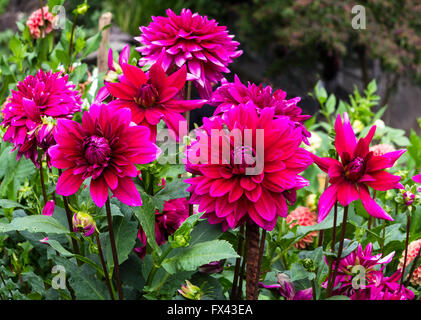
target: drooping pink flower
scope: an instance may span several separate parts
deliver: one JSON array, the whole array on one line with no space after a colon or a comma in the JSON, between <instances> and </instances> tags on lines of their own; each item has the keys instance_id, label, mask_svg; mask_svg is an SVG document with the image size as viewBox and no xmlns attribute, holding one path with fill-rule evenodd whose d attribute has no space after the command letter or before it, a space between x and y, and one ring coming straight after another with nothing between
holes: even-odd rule
<instances>
[{"instance_id":1,"label":"drooping pink flower","mask_svg":"<svg viewBox=\"0 0 421 320\"><path fill-rule=\"evenodd\" d=\"M182 100L178 98L178 94L183 87L186 81L186 68L184 66L178 71L167 77L159 63L154 64L146 75L140 68L124 63L120 65L124 74L118 78L120 82L116 83L106 82L105 85L107 89L116 100L111 101L108 105L118 108L129 108L132 112L132 121L140 125L144 125L150 128L151 132L151 140L154 141L156 136L157 126L161 119L166 123L168 127L175 135L178 139L180 123L187 121L180 113L201 107L207 100Z\"/></svg>"},{"instance_id":2,"label":"drooping pink flower","mask_svg":"<svg viewBox=\"0 0 421 320\"><path fill-rule=\"evenodd\" d=\"M294 204L296 197L296 190L308 185L308 181L298 175L313 162L308 152L299 147L302 141L302 136L299 128L287 117L281 117L275 118L275 108L264 108L259 114L253 102L251 101L229 110L222 116L215 116L209 119L204 118L203 125L197 132L198 140L192 143L187 150L186 170L198 176L184 180L191 185L187 190L192 193L190 203L199 204L199 212L205 212L202 218L207 218L210 224L222 223L223 230L234 228L249 219L266 230L272 230L276 223L278 216L287 217L287 203Z\"/></svg>"},{"instance_id":3,"label":"drooping pink flower","mask_svg":"<svg viewBox=\"0 0 421 320\"><path fill-rule=\"evenodd\" d=\"M51 200L47 201L42 211L42 214L48 216L52 216L54 212L55 206L55 202L54 200Z\"/></svg>"},{"instance_id":4,"label":"drooping pink flower","mask_svg":"<svg viewBox=\"0 0 421 320\"><path fill-rule=\"evenodd\" d=\"M413 241L409 244L408 249L406 266L407 266L420 254L419 252L421 249L421 239L420 239ZM413 285L418 286L416 285L421 286L421 266L420 266L416 269L415 269L411 277L410 281ZM403 253L398 267L402 269L403 268L404 258L404 253ZM417 259L421 259L421 256L420 258Z\"/></svg>"},{"instance_id":5,"label":"drooping pink flower","mask_svg":"<svg viewBox=\"0 0 421 320\"><path fill-rule=\"evenodd\" d=\"M155 215L155 231L156 241L159 246L165 244L168 239L168 236L172 235L189 216L189 210L188 203L186 198L179 198L166 201L163 208L162 213L156 210ZM146 235L142 227L139 228L138 238L143 245L143 246L133 249L138 254L140 258L144 257L146 253L146 248L147 240Z\"/></svg>"},{"instance_id":6,"label":"drooping pink flower","mask_svg":"<svg viewBox=\"0 0 421 320\"><path fill-rule=\"evenodd\" d=\"M297 126L301 128L303 136L303 141L308 144L308 139L311 135L304 125L304 121L312 117L309 115L302 115L302 109L297 105L301 98L297 97L286 100L287 93L279 89L273 92L272 87L268 85L264 88L262 84L258 85L249 82L246 87L240 80L236 74L233 83L223 81L221 86L216 89L211 98L211 103L217 107L214 113L216 115L221 114L232 108L252 100L259 110L269 107L275 107L275 116L288 116L291 120L295 122Z\"/></svg>"},{"instance_id":7,"label":"drooping pink flower","mask_svg":"<svg viewBox=\"0 0 421 320\"><path fill-rule=\"evenodd\" d=\"M283 297L287 300L312 300L313 292L312 288L301 290L297 292L293 283L289 277L285 274L277 274L278 284L265 285L263 282L259 282L259 287L264 288L270 290L275 290Z\"/></svg>"},{"instance_id":8,"label":"drooping pink flower","mask_svg":"<svg viewBox=\"0 0 421 320\"><path fill-rule=\"evenodd\" d=\"M317 214L313 211L306 207L300 206L295 209L288 214L286 221L289 224L289 228L293 228L296 225L305 226L309 226L317 224ZM303 249L309 244L313 243L314 239L318 235L318 231L313 231L307 235L295 244L295 247Z\"/></svg>"},{"instance_id":9,"label":"drooping pink flower","mask_svg":"<svg viewBox=\"0 0 421 320\"><path fill-rule=\"evenodd\" d=\"M201 16L197 13L193 13L188 9L182 9L180 15L176 15L172 10L168 8L166 17L152 17L152 22L146 27L140 27L142 34L135 39L143 45L135 49L143 55L139 62L140 66L152 65L162 56L162 65L165 71L188 66L187 80L193 80L202 98L208 99L212 92L212 84L217 83L223 79L223 73L231 72L227 67L234 59L242 54L242 50L237 50L239 43L232 40L234 36L228 34L227 27L218 25L215 20L209 20L207 16Z\"/></svg>"},{"instance_id":10,"label":"drooping pink flower","mask_svg":"<svg viewBox=\"0 0 421 320\"><path fill-rule=\"evenodd\" d=\"M383 258L381 253L376 255L372 255L372 243L369 243L363 251L361 244L358 245L357 249L352 252L347 256L340 259L337 274L333 288L340 284L339 288L333 291L333 295L344 295L351 297L356 293L352 281L354 280L354 276L358 274L364 278L359 281L362 283L361 289L363 289L371 283L376 280L377 274L377 268L381 266L380 271L384 270L384 265L391 261L395 253L393 252ZM336 268L336 260L332 266L333 272ZM322 286L327 287L327 279ZM328 264L327 260L325 259L326 264Z\"/></svg>"},{"instance_id":11,"label":"drooping pink flower","mask_svg":"<svg viewBox=\"0 0 421 320\"><path fill-rule=\"evenodd\" d=\"M330 185L321 196L319 201L318 208L319 214L318 221L320 222L324 220L337 200L341 205L347 206L353 201L360 199L366 211L372 216L379 219L394 220L383 208L382 209L370 195L368 187L381 191L385 191L393 188L402 189L403 187L400 181L401 177L390 173L384 170L393 166L396 161L406 150L399 150L376 156L369 149L369 145L374 135L376 127L373 126L365 138L357 139L349 121L348 113L343 114L343 123L339 114L335 123L336 138L335 139L335 146L341 161L331 158L321 158L315 155L312 155L313 160L324 172L328 173Z\"/></svg>"},{"instance_id":12,"label":"drooping pink flower","mask_svg":"<svg viewBox=\"0 0 421 320\"><path fill-rule=\"evenodd\" d=\"M145 164L154 161L160 151L149 139L149 129L143 126L137 126L131 123L131 114L130 109L126 108L115 110L106 105L93 104L89 111L83 112L82 125L75 121L62 119L58 120L56 138L57 144L47 151L51 157L53 166L62 169L66 169L59 178L57 183L56 192L61 195L68 196L76 193L85 179L91 177L90 186L90 192L93 200L97 206L102 207L107 200L109 189L122 202L130 206L142 206L142 201L131 177L137 176L137 170L135 164Z\"/></svg>"},{"instance_id":13,"label":"drooping pink flower","mask_svg":"<svg viewBox=\"0 0 421 320\"><path fill-rule=\"evenodd\" d=\"M45 6L33 12L32 13L25 24L29 27L31 36L35 39L37 39L40 37L44 38L46 34L50 33L53 29L53 24L54 16L49 10L48 6Z\"/></svg>"},{"instance_id":14,"label":"drooping pink flower","mask_svg":"<svg viewBox=\"0 0 421 320\"><path fill-rule=\"evenodd\" d=\"M7 130L3 139L14 144L14 150L18 149L17 156L17 160L23 155L32 161L39 168L39 163L37 157L37 147L41 148L45 151L55 143L53 136L56 129L55 123L57 119L71 119L74 113L80 111L82 102L78 91L74 90L75 86L68 82L68 75L63 76L59 73L46 72L39 70L35 76L30 75L17 85L17 91L12 90L12 95L2 112L3 120L2 124ZM50 166L49 158L47 156L47 162Z\"/></svg>"},{"instance_id":15,"label":"drooping pink flower","mask_svg":"<svg viewBox=\"0 0 421 320\"><path fill-rule=\"evenodd\" d=\"M122 71L121 69L121 65L129 63L130 47L131 46L127 45L121 50L119 57L118 65L114 60L113 55L113 51L110 47L108 57L108 66L109 70L114 71Z\"/></svg>"}]
</instances>

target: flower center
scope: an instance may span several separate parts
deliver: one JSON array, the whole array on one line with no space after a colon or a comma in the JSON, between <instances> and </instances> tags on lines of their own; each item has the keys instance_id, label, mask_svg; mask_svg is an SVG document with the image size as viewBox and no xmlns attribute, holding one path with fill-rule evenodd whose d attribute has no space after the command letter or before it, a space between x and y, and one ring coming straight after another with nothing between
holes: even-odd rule
<instances>
[{"instance_id":1,"label":"flower center","mask_svg":"<svg viewBox=\"0 0 421 320\"><path fill-rule=\"evenodd\" d=\"M234 149L231 154L231 165L232 165L234 169L234 173L239 174L244 174L246 168L254 167L254 166L256 162L255 156L255 152L252 147L246 146L241 146L234 148Z\"/></svg>"},{"instance_id":2,"label":"flower center","mask_svg":"<svg viewBox=\"0 0 421 320\"><path fill-rule=\"evenodd\" d=\"M345 176L350 180L355 182L356 181L362 176L365 170L365 163L363 159L359 157L356 157L350 162L346 165L345 170Z\"/></svg>"},{"instance_id":3,"label":"flower center","mask_svg":"<svg viewBox=\"0 0 421 320\"><path fill-rule=\"evenodd\" d=\"M146 84L139 88L138 91L137 95L134 99L137 104L144 107L149 107L153 106L156 101L158 96L158 92L155 87L151 84Z\"/></svg>"},{"instance_id":4,"label":"flower center","mask_svg":"<svg viewBox=\"0 0 421 320\"><path fill-rule=\"evenodd\" d=\"M91 137L86 137L83 143L84 153L87 160L90 164L98 164L102 165L107 164L110 158L111 153L111 149L107 139L103 137L93 136L89 136Z\"/></svg>"}]
</instances>

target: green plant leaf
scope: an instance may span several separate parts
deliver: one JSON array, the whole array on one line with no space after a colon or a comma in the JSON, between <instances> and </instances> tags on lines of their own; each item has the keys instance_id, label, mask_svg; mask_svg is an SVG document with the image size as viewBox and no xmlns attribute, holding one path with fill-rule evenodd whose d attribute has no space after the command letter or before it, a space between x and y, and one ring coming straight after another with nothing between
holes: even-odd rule
<instances>
[{"instance_id":1,"label":"green plant leaf","mask_svg":"<svg viewBox=\"0 0 421 320\"><path fill-rule=\"evenodd\" d=\"M69 230L67 229L59 222L54 218L49 216L39 215L33 215L31 216L19 217L12 220L10 224L4 226L0 225L0 233L4 232L15 231L22 231L26 230L32 233L43 232L49 234L68 234Z\"/></svg>"}]
</instances>

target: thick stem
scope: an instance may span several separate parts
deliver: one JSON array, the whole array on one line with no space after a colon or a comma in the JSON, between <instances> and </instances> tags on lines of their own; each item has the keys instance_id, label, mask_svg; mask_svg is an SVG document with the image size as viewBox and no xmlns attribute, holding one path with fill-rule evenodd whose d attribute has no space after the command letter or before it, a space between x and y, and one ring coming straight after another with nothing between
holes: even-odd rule
<instances>
[{"instance_id":1,"label":"thick stem","mask_svg":"<svg viewBox=\"0 0 421 320\"><path fill-rule=\"evenodd\" d=\"M259 246L259 227L253 222L248 222L246 229L247 254L246 283L246 300L257 300L257 294L258 283L256 280L260 272L259 267L259 257L260 253Z\"/></svg>"},{"instance_id":2,"label":"thick stem","mask_svg":"<svg viewBox=\"0 0 421 320\"><path fill-rule=\"evenodd\" d=\"M243 296L243 284L245 273L246 263L246 259L243 255L243 260L241 266L239 283L237 293L237 297L234 298L237 300L241 300Z\"/></svg>"},{"instance_id":3,"label":"thick stem","mask_svg":"<svg viewBox=\"0 0 421 320\"><path fill-rule=\"evenodd\" d=\"M172 250L173 249L170 245L167 250L162 254L159 260L157 265L154 264L148 276L145 286L150 286L152 283L156 273L161 266L164 260Z\"/></svg>"},{"instance_id":4,"label":"thick stem","mask_svg":"<svg viewBox=\"0 0 421 320\"><path fill-rule=\"evenodd\" d=\"M112 300L115 300L114 294L111 286L111 282L109 276L106 263L104 258L101 244L98 233L97 232L95 233L98 250L98 253L100 258L103 269L104 275L106 279L108 289Z\"/></svg>"},{"instance_id":5,"label":"thick stem","mask_svg":"<svg viewBox=\"0 0 421 320\"><path fill-rule=\"evenodd\" d=\"M340 243L339 245L337 258L335 266L333 273L333 277L328 286L327 293L327 297L331 297L332 291L336 278L343 249L344 241L346 233L346 228L348 212L348 206L347 206L345 207L344 208L343 221L342 226L342 230Z\"/></svg>"},{"instance_id":6,"label":"thick stem","mask_svg":"<svg viewBox=\"0 0 421 320\"><path fill-rule=\"evenodd\" d=\"M256 282L258 283L260 279L260 274L263 257L264 250L266 237L266 230L262 230L262 233L260 241L259 258L258 264L258 268L259 272L257 274ZM256 292L256 297L258 294L258 292ZM258 289L258 285L257 288L255 289Z\"/></svg>"},{"instance_id":7,"label":"thick stem","mask_svg":"<svg viewBox=\"0 0 421 320\"><path fill-rule=\"evenodd\" d=\"M400 282L400 290L402 290L404 278L406 266L407 264L407 258L409 241L410 227L410 214L407 214L407 226L406 235L405 250L403 266L402 272L402 276Z\"/></svg>"},{"instance_id":8,"label":"thick stem","mask_svg":"<svg viewBox=\"0 0 421 320\"><path fill-rule=\"evenodd\" d=\"M238 243L237 252L239 256L236 260L234 276L233 281L232 291L231 292L230 299L233 300L235 299L237 295L238 285L238 281L241 263L241 259L243 255L243 238L244 226L243 224L240 228L238 235Z\"/></svg>"},{"instance_id":9,"label":"thick stem","mask_svg":"<svg viewBox=\"0 0 421 320\"><path fill-rule=\"evenodd\" d=\"M337 202L335 202L334 209L334 219L333 223L332 236L331 251L333 252L335 248L336 238L336 234L337 216L337 211L338 207L337 206Z\"/></svg>"},{"instance_id":10,"label":"thick stem","mask_svg":"<svg viewBox=\"0 0 421 320\"><path fill-rule=\"evenodd\" d=\"M117 249L116 247L114 233L112 219L109 196L106 202L106 204L107 220L111 246L114 265L114 269L116 274L117 286L119 296L119 300L123 300L123 294L121 282L120 278L119 261L118 263Z\"/></svg>"}]
</instances>

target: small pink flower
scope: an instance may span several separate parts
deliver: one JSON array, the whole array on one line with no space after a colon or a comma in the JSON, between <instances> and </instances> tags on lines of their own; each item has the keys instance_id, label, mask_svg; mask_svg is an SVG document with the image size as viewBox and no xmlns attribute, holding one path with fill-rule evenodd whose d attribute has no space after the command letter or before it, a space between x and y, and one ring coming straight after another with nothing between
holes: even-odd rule
<instances>
[{"instance_id":1,"label":"small pink flower","mask_svg":"<svg viewBox=\"0 0 421 320\"><path fill-rule=\"evenodd\" d=\"M42 214L48 216L52 216L54 211L55 205L55 201L53 200L49 200L45 205L42 211Z\"/></svg>"},{"instance_id":2,"label":"small pink flower","mask_svg":"<svg viewBox=\"0 0 421 320\"><path fill-rule=\"evenodd\" d=\"M139 62L140 66L152 65L162 58L162 66L167 72L184 66L188 67L187 80L194 82L202 98L208 99L212 92L212 84L217 83L223 79L223 73L229 73L228 64L232 63L234 59L242 54L242 50L236 51L239 43L232 40L234 36L229 35L226 26L219 26L215 20L209 20L207 16L201 16L197 13L193 13L188 9L182 9L180 15L176 15L172 10L168 8L166 17L152 17L152 22L146 27L140 27L142 34L135 39L143 45L135 49L143 55Z\"/></svg>"},{"instance_id":3,"label":"small pink flower","mask_svg":"<svg viewBox=\"0 0 421 320\"><path fill-rule=\"evenodd\" d=\"M341 160L330 158L321 158L315 155L312 155L313 160L323 171L329 175L330 186L324 191L320 198L318 206L319 215L318 222L323 221L327 216L337 200L343 206L348 206L351 202L361 199L363 205L368 214L376 218L388 220L394 219L382 208L377 203L371 196L368 187L381 191L385 191L391 189L403 189L403 185L399 182L402 178L386 171L385 169L392 167L397 160L406 150L398 150L377 156L368 148L377 127L373 126L365 138L357 139L349 121L348 113L344 113L343 118L343 123L340 115L338 115L335 125L336 136L335 139L335 147Z\"/></svg>"},{"instance_id":4,"label":"small pink flower","mask_svg":"<svg viewBox=\"0 0 421 320\"><path fill-rule=\"evenodd\" d=\"M306 207L301 206L290 212L285 221L289 224L289 228L293 228L296 225L305 226L309 226L317 224L317 214ZM305 237L295 244L295 247L303 249L309 244L313 242L315 237L318 235L318 231L314 231L305 236Z\"/></svg>"},{"instance_id":5,"label":"small pink flower","mask_svg":"<svg viewBox=\"0 0 421 320\"><path fill-rule=\"evenodd\" d=\"M26 23L29 28L31 36L37 40L40 36L44 38L46 34L50 33L53 29L53 24L54 16L49 10L48 6L44 6L44 7L37 10L32 13L28 19Z\"/></svg>"},{"instance_id":6,"label":"small pink flower","mask_svg":"<svg viewBox=\"0 0 421 320\"><path fill-rule=\"evenodd\" d=\"M58 143L48 150L53 165L60 169L66 169L59 178L57 183L56 192L61 195L68 196L77 192L85 179L91 177L90 188L92 199L98 207L103 207L108 197L109 189L122 202L130 206L142 206L142 201L132 178L137 176L137 169L135 164L145 164L154 161L159 153L159 148L149 140L149 129L143 126L137 126L131 123L131 114L130 109L126 108L115 110L106 105L99 105L93 104L89 111L83 112L82 125L75 121L60 119L57 124L57 132L54 137Z\"/></svg>"}]
</instances>

